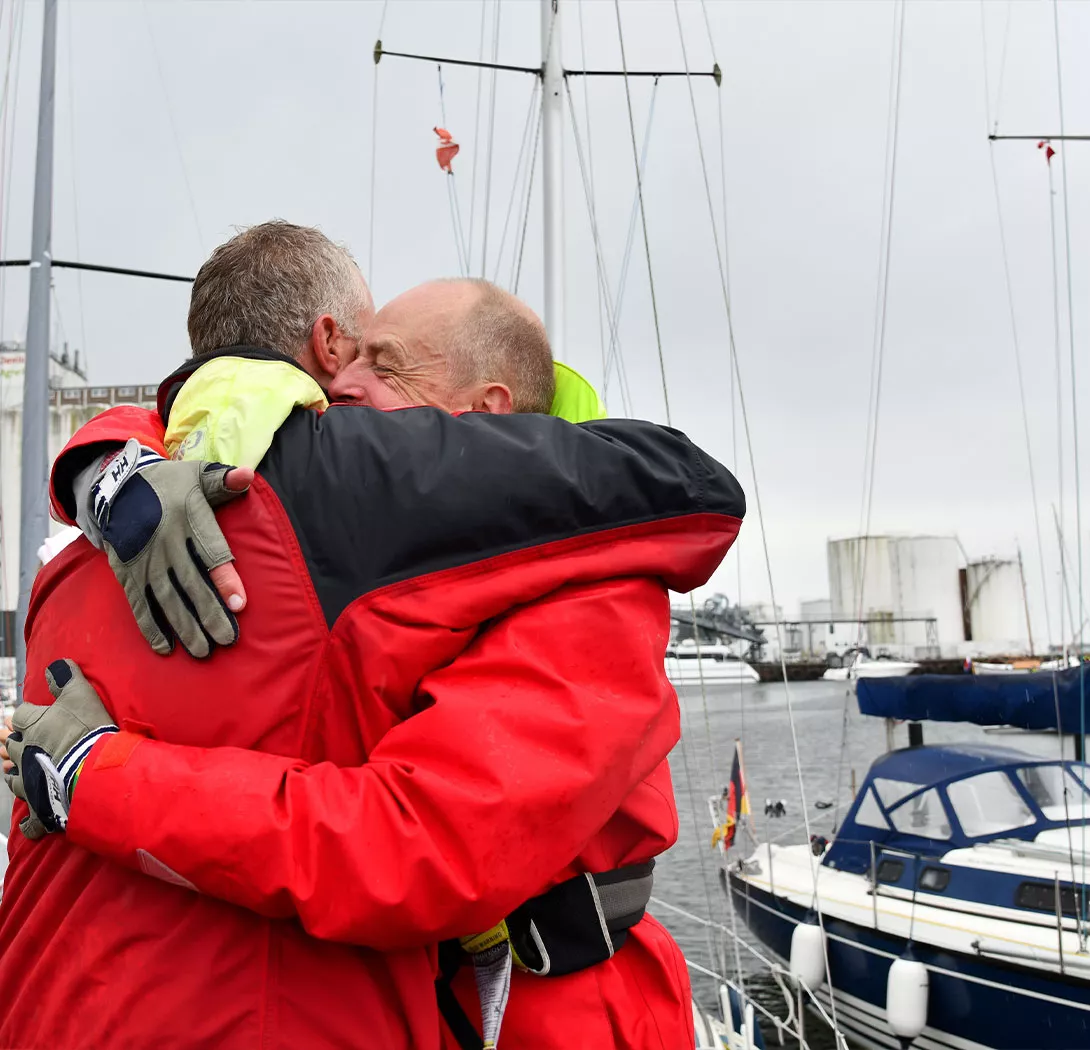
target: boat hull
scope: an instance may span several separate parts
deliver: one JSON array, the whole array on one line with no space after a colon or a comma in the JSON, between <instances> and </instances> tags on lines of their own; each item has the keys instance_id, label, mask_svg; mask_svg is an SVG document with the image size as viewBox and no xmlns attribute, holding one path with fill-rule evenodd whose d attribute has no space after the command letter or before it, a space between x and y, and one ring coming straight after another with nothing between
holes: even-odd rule
<instances>
[{"instance_id":1,"label":"boat hull","mask_svg":"<svg viewBox=\"0 0 1090 1050\"><path fill-rule=\"evenodd\" d=\"M917 940L912 943L913 956L928 967L930 987L926 1029L911 1045L918 1050L1025 1050L1062 1050L1090 1046L1090 982L1079 978L1032 970L1002 961L930 947ZM900 1044L885 1022L886 985L889 967L908 947L905 939L825 915L830 970L836 993L837 1020L844 1033L864 1047L899 1050ZM794 926L807 920L806 908L750 884L742 875L730 873L730 889L733 905L750 930L781 959L788 959ZM828 1009L827 990L817 993Z\"/></svg>"},{"instance_id":2,"label":"boat hull","mask_svg":"<svg viewBox=\"0 0 1090 1050\"><path fill-rule=\"evenodd\" d=\"M697 683L701 681L709 683L755 683L761 681L758 672L748 664L741 660L720 661L709 659L680 661L667 658L665 665L668 679L673 683Z\"/></svg>"}]
</instances>

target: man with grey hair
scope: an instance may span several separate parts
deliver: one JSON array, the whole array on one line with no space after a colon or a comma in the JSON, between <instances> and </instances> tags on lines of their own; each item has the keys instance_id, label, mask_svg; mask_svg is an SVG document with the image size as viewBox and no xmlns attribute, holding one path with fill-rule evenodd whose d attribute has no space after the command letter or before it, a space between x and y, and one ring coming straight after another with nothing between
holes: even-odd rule
<instances>
[{"instance_id":1,"label":"man with grey hair","mask_svg":"<svg viewBox=\"0 0 1090 1050\"><path fill-rule=\"evenodd\" d=\"M446 1046L495 1044L510 981L510 1048L569 1046L574 1033L598 1046L671 1048L693 1039L685 967L671 938L645 914L654 857L672 842L678 828L665 758L678 736L678 707L662 666L669 630L667 586L684 591L707 580L736 535L744 502L731 475L676 432L628 420L574 427L542 414L507 414L550 399L543 330L527 309L490 286L455 281L401 297L376 318L358 361L334 314L314 320L304 344L291 358L259 346L215 349L173 375L161 389L162 451L183 456L172 464L133 451L131 470L100 466L92 502L105 545L149 640L169 639L168 615L197 615L211 553L227 548L200 496L205 475L226 473L190 455L260 466L248 499L226 506L221 517L254 596L242 638L209 665L176 657L161 669L136 639L108 566L84 544L43 570L29 626L27 704L18 726L16 790L33 805L27 831L68 831L48 847L13 846L14 881L0 908L0 976L9 999L0 1018L0 1041L21 1045L168 1044L182 1030L189 1045L436 1046L440 1040L428 945L458 935L474 959L443 985ZM341 405L319 415L334 371L376 407L430 401L460 416L424 406L389 412ZM57 467L58 498L71 455L134 430L134 416L114 416L80 436ZM125 966L101 996L86 970L125 945ZM487 346L504 332L528 363L509 367ZM51 735L77 704L78 739ZM154 930L169 922L172 952L158 951ZM448 363L427 359L446 338L455 352ZM296 915L314 941L296 925L259 918ZM489 985L476 1006L472 972ZM51 906L37 907L45 879ZM109 698L113 721L92 688Z\"/></svg>"},{"instance_id":2,"label":"man with grey hair","mask_svg":"<svg viewBox=\"0 0 1090 1050\"><path fill-rule=\"evenodd\" d=\"M340 340L351 361L349 342L357 345L374 314L372 295L350 252L315 229L275 220L243 230L215 250L199 271L192 288L187 327L194 356L202 359L226 347L257 346L294 358L312 375L333 374L328 347Z\"/></svg>"}]
</instances>

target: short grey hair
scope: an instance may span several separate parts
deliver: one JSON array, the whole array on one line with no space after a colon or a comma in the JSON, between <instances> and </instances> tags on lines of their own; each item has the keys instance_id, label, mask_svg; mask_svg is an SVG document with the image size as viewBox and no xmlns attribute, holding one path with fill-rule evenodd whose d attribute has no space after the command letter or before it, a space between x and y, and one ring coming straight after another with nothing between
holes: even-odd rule
<instances>
[{"instance_id":1,"label":"short grey hair","mask_svg":"<svg viewBox=\"0 0 1090 1050\"><path fill-rule=\"evenodd\" d=\"M454 278L451 283L465 283L477 289L479 295L457 332L448 358L451 380L457 388L484 382L501 382L510 389L513 411L546 414L550 412L555 393L555 376L552 353L544 326L517 298L491 282L481 279Z\"/></svg>"},{"instance_id":2,"label":"short grey hair","mask_svg":"<svg viewBox=\"0 0 1090 1050\"><path fill-rule=\"evenodd\" d=\"M361 310L372 308L371 296L349 251L314 228L274 220L245 229L215 250L200 269L193 284L187 328L195 357L201 357L228 346L249 345L274 350L298 360L305 352L315 320L328 313L350 338L362 338L357 318Z\"/></svg>"}]
</instances>

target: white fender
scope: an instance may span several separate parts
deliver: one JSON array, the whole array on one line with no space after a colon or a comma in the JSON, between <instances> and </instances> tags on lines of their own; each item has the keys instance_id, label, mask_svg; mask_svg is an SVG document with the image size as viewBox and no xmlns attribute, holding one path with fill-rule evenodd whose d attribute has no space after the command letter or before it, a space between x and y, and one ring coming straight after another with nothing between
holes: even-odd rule
<instances>
[{"instance_id":1,"label":"white fender","mask_svg":"<svg viewBox=\"0 0 1090 1050\"><path fill-rule=\"evenodd\" d=\"M745 1006L744 1016L743 1045L745 1050L756 1050L756 1027L755 1012L752 1002L747 1002Z\"/></svg>"},{"instance_id":2,"label":"white fender","mask_svg":"<svg viewBox=\"0 0 1090 1050\"><path fill-rule=\"evenodd\" d=\"M809 923L799 923L792 932L789 969L792 979L797 983L801 980L812 992L824 984L825 974L824 943L821 929L818 925Z\"/></svg>"},{"instance_id":3,"label":"white fender","mask_svg":"<svg viewBox=\"0 0 1090 1050\"><path fill-rule=\"evenodd\" d=\"M897 958L888 971L886 1011L888 1027L899 1039L912 1041L921 1034L926 1024L928 1007L929 983L928 971L921 962L910 958Z\"/></svg>"}]
</instances>

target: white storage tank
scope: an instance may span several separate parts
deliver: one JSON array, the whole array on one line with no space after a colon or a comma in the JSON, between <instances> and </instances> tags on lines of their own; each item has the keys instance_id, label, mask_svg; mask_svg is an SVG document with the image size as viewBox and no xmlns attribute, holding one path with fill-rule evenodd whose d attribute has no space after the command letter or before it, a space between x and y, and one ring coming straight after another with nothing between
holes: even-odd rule
<instances>
[{"instance_id":1,"label":"white storage tank","mask_svg":"<svg viewBox=\"0 0 1090 1050\"><path fill-rule=\"evenodd\" d=\"M1002 654L1028 653L1029 641L1022 570L1018 560L988 558L970 562L966 568L965 599L974 647L989 653Z\"/></svg>"},{"instance_id":2,"label":"white storage tank","mask_svg":"<svg viewBox=\"0 0 1090 1050\"><path fill-rule=\"evenodd\" d=\"M833 617L855 620L860 614L867 625L866 636L871 650L886 648L908 657L940 654L926 651L936 644L943 655L954 656L964 637L959 571L959 544L954 536L892 536L886 535L829 540L827 551L830 592ZM905 618L935 619L935 636L929 638L925 622L900 623Z\"/></svg>"}]
</instances>

